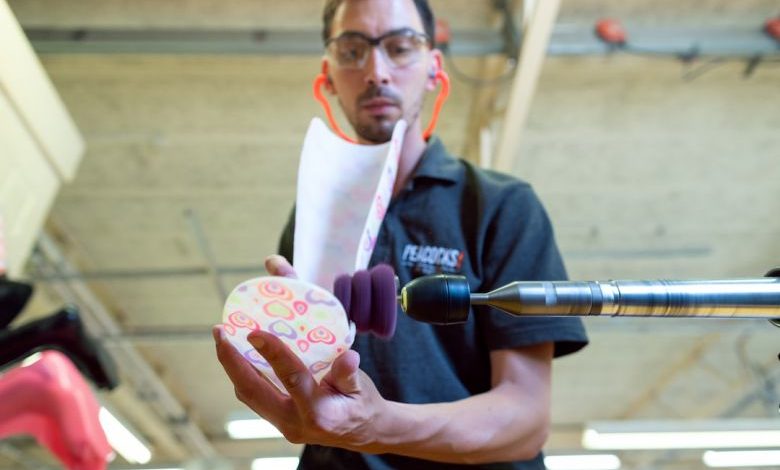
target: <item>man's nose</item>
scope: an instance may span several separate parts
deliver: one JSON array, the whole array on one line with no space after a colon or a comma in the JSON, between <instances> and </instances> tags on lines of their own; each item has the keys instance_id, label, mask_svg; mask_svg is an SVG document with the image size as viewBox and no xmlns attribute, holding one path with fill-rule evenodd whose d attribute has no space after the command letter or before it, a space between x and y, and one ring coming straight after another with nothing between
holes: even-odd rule
<instances>
[{"instance_id":1,"label":"man's nose","mask_svg":"<svg viewBox=\"0 0 780 470\"><path fill-rule=\"evenodd\" d=\"M373 47L366 64L366 70L365 79L367 84L374 85L387 85L390 81L390 67L384 55L378 47Z\"/></svg>"}]
</instances>

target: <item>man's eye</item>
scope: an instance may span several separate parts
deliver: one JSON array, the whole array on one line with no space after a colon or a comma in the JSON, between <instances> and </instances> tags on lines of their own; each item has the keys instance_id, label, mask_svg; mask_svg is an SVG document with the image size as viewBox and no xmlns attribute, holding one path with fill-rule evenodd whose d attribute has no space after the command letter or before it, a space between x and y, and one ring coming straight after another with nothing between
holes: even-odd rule
<instances>
[{"instance_id":1,"label":"man's eye","mask_svg":"<svg viewBox=\"0 0 780 470\"><path fill-rule=\"evenodd\" d=\"M403 42L396 42L387 45L386 49L388 53L392 56L400 56L405 55L410 53L414 50L409 43Z\"/></svg>"},{"instance_id":2,"label":"man's eye","mask_svg":"<svg viewBox=\"0 0 780 470\"><path fill-rule=\"evenodd\" d=\"M339 50L339 54L342 59L349 60L355 60L359 59L362 55L362 48L353 46L354 47L343 47Z\"/></svg>"},{"instance_id":3,"label":"man's eye","mask_svg":"<svg viewBox=\"0 0 780 470\"><path fill-rule=\"evenodd\" d=\"M397 46L390 50L393 55L400 55L405 54L411 52L411 48L402 46Z\"/></svg>"}]
</instances>

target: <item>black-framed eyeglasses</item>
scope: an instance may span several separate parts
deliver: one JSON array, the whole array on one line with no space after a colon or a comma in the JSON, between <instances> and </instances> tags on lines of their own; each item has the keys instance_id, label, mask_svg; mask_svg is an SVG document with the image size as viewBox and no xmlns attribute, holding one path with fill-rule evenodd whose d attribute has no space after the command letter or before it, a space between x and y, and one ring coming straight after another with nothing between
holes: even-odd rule
<instances>
[{"instance_id":1,"label":"black-framed eyeglasses","mask_svg":"<svg viewBox=\"0 0 780 470\"><path fill-rule=\"evenodd\" d=\"M350 69L362 69L365 65L370 54L372 47L378 47L385 57L393 67L403 67L418 61L424 49L432 46L432 41L427 35L409 28L403 28L396 30L390 31L378 37L373 38L359 32L348 31L334 38L328 39L325 43L326 50L329 56L334 59L339 67Z\"/></svg>"}]
</instances>

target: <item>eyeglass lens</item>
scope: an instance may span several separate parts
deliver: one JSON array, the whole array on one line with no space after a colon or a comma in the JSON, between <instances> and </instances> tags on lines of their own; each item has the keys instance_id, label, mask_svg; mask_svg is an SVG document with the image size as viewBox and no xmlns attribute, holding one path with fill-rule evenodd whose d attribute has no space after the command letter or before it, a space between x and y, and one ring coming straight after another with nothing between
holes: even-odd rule
<instances>
[{"instance_id":1,"label":"eyeglass lens","mask_svg":"<svg viewBox=\"0 0 780 470\"><path fill-rule=\"evenodd\" d=\"M379 48L394 67L403 67L409 65L417 60L427 43L426 37L420 33L405 30L387 35L379 39ZM328 46L330 54L337 62L339 66L347 68L363 68L371 51L372 39L358 33L345 33L331 41Z\"/></svg>"}]
</instances>

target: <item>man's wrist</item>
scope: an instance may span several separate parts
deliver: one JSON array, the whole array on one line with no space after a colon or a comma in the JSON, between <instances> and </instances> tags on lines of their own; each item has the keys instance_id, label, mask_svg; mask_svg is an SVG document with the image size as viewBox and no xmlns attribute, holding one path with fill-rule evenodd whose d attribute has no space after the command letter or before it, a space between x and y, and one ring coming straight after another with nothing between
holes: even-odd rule
<instances>
[{"instance_id":1,"label":"man's wrist","mask_svg":"<svg viewBox=\"0 0 780 470\"><path fill-rule=\"evenodd\" d=\"M379 411L375 414L367 429L367 433L368 440L359 446L359 452L374 454L391 453L408 438L407 430L414 428L413 415L408 412L408 405L386 400L382 400Z\"/></svg>"},{"instance_id":2,"label":"man's wrist","mask_svg":"<svg viewBox=\"0 0 780 470\"><path fill-rule=\"evenodd\" d=\"M434 405L409 404L391 401L385 401L384 409L373 427L375 431L376 440L372 443L368 452L376 454L385 453L391 453L405 455L414 455L421 451L420 446L425 447L431 438L440 434L442 423L430 407Z\"/></svg>"}]
</instances>

